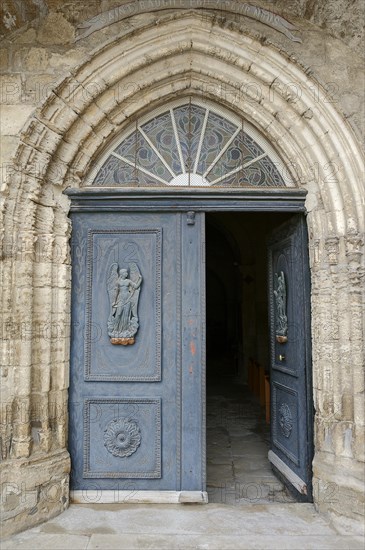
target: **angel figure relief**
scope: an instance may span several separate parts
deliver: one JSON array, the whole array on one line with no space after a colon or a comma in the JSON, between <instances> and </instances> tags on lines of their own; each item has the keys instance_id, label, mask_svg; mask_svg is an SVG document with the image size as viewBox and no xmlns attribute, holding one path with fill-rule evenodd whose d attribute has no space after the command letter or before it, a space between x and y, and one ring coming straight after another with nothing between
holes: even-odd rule
<instances>
[{"instance_id":1,"label":"angel figure relief","mask_svg":"<svg viewBox=\"0 0 365 550\"><path fill-rule=\"evenodd\" d=\"M275 284L276 288L274 291L276 311L276 340L280 343L286 343L288 339L287 336L288 327L288 323L286 309L286 286L284 272L280 270L280 273L275 273Z\"/></svg>"},{"instance_id":2,"label":"angel figure relief","mask_svg":"<svg viewBox=\"0 0 365 550\"><path fill-rule=\"evenodd\" d=\"M107 280L107 287L110 303L110 313L108 321L108 333L111 344L128 345L135 344L135 336L139 327L138 313L137 311L142 277L140 272L136 263L129 264L129 278L127 268L119 268L118 263L113 263L109 269Z\"/></svg>"}]
</instances>

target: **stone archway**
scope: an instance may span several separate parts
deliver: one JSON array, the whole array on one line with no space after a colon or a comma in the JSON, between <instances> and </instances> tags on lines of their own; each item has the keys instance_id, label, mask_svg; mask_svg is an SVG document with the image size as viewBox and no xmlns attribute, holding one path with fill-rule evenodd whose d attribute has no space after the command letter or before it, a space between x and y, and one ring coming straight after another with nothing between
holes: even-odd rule
<instances>
[{"instance_id":1,"label":"stone archway","mask_svg":"<svg viewBox=\"0 0 365 550\"><path fill-rule=\"evenodd\" d=\"M294 180L308 191L307 203L311 258L312 284L314 397L316 412L316 431L314 468L315 496L318 507L338 513L340 504L321 498L328 483L337 483L339 498L354 499L360 492L361 427L363 423L361 288L364 216L362 208L362 168L359 144L343 117L327 99L325 92L309 78L296 63L276 50L215 21L212 17L188 12L160 19L158 30L150 24L103 47L59 85L35 114L23 132L6 192L4 216L4 302L5 322L12 328L7 333L9 364L13 367L9 379L9 406L6 411L9 432L4 435L11 442L5 450L8 457L18 459L5 468L4 481L25 480L23 472L27 465L28 485L23 514L34 497L35 487L39 487L38 502L44 503L33 521L38 521L64 508L68 497L67 410L70 280L68 199L61 193L67 186L80 187L97 154L136 117L169 99L185 93L202 95L230 108L258 128L280 153ZM352 475L352 490L347 489L339 470L349 462L348 475ZM22 518L24 526L31 524Z\"/></svg>"}]
</instances>

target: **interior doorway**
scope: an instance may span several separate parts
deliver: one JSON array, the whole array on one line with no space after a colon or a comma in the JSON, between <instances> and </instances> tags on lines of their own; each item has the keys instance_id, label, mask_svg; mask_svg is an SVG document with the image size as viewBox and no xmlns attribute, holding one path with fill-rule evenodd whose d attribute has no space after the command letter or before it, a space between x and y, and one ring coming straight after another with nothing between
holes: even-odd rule
<instances>
[{"instance_id":1,"label":"interior doorway","mask_svg":"<svg viewBox=\"0 0 365 550\"><path fill-rule=\"evenodd\" d=\"M209 501L229 504L286 502L294 500L273 472L268 459L270 436L270 346L268 307L267 239L273 229L288 220L292 214L280 213L229 213L206 213L206 260L207 396L207 488Z\"/></svg>"}]
</instances>

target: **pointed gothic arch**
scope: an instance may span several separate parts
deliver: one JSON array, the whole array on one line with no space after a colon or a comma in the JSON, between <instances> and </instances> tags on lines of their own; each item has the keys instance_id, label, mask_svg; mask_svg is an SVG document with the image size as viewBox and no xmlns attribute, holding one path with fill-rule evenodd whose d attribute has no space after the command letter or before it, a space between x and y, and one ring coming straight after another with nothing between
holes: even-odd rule
<instances>
[{"instance_id":1,"label":"pointed gothic arch","mask_svg":"<svg viewBox=\"0 0 365 550\"><path fill-rule=\"evenodd\" d=\"M55 464L62 494L67 499L64 481L68 466L67 441L67 407L70 279L68 198L62 193L65 188L83 186L99 155L136 120L177 97L204 97L230 110L256 128L279 154L292 180L308 191L306 206L311 249L314 370L314 386L327 392L326 408L338 412L339 419L334 429L340 432L346 430L341 388L347 388L347 371L341 369L337 358L341 344L328 333L328 300L339 301L337 314L352 335L352 357L359 363L362 338L357 307L346 298L352 294L360 295L364 221L362 153L358 141L344 118L319 85L293 60L279 52L276 48L217 23L212 16L188 12L160 19L158 33L154 23L147 23L144 28L117 38L104 45L60 83L31 118L21 134L13 169L8 178L4 205L4 277L14 290L10 295L7 289L3 296L4 310L16 327L27 321L26 334L17 331L7 342L14 373L11 383L18 388L11 415L11 456L32 465L36 459L44 462L45 469ZM315 395L318 414L317 426L316 477L327 468L319 458L323 449L321 439L328 427L322 420L322 400ZM32 410L38 406L44 409L38 448L32 443L31 430ZM38 332L46 310L48 327L58 327L58 338L41 339ZM355 418L362 418L362 404L356 395L348 391L346 397ZM327 283L332 269L345 287L341 289ZM321 361L327 361L331 377L325 376L320 366ZM50 406L57 409L56 430L52 425ZM42 383L37 385L41 372L45 375Z\"/></svg>"}]
</instances>

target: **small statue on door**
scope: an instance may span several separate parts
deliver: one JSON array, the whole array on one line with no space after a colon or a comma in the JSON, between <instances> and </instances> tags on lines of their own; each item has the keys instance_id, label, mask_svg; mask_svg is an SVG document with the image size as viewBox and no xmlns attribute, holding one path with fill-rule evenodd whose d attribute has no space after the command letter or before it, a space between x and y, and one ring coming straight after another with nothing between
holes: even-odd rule
<instances>
[{"instance_id":1,"label":"small statue on door","mask_svg":"<svg viewBox=\"0 0 365 550\"><path fill-rule=\"evenodd\" d=\"M275 273L275 286L274 293L276 310L275 321L275 325L276 339L279 343L283 343L287 342L287 337L288 323L286 311L286 286L284 272L280 270L280 273Z\"/></svg>"},{"instance_id":2,"label":"small statue on door","mask_svg":"<svg viewBox=\"0 0 365 550\"><path fill-rule=\"evenodd\" d=\"M136 263L129 264L129 277L127 268L119 268L118 263L113 263L109 269L107 281L107 287L110 303L110 313L108 321L108 332L111 344L128 345L135 344L135 336L139 327L138 311L137 313L142 276Z\"/></svg>"}]
</instances>

